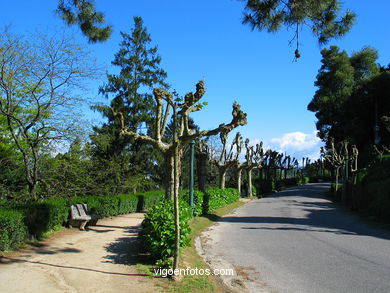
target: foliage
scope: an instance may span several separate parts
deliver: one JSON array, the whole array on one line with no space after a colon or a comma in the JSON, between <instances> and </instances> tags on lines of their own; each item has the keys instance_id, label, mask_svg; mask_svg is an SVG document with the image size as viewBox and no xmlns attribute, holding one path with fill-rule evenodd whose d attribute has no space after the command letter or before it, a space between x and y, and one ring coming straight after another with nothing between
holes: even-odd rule
<instances>
[{"instance_id":1,"label":"foliage","mask_svg":"<svg viewBox=\"0 0 390 293\"><path fill-rule=\"evenodd\" d=\"M199 216L202 214L203 210L203 203L204 193L198 190L194 190L193 195L193 204L194 202L193 210L194 216ZM189 190L185 189L180 191L180 198L181 198L188 203L190 202L190 197L189 199L190 193L189 195Z\"/></svg>"},{"instance_id":2,"label":"foliage","mask_svg":"<svg viewBox=\"0 0 390 293\"><path fill-rule=\"evenodd\" d=\"M67 222L69 214L69 207L66 200L61 198L53 198L53 199L37 202L30 204L25 204L18 207L20 210L24 211L25 219L26 226L28 227L29 234L39 239L43 236L45 232L56 229L62 226Z\"/></svg>"},{"instance_id":3,"label":"foliage","mask_svg":"<svg viewBox=\"0 0 390 293\"><path fill-rule=\"evenodd\" d=\"M6 118L7 137L11 138L22 158L26 184L32 197L36 199L36 187L39 182L40 160L43 152L55 143L63 142L76 133L81 127L80 119L73 117L85 99L79 97L75 94L76 90L80 89L86 80L93 77L98 73L89 56L82 48L78 46L68 37L64 35L62 37L39 34L34 35L29 38L12 34L8 29L4 29L0 35L0 66L2 70L0 77L0 115Z\"/></svg>"},{"instance_id":4,"label":"foliage","mask_svg":"<svg viewBox=\"0 0 390 293\"><path fill-rule=\"evenodd\" d=\"M303 176L299 176L297 180L297 185L304 185L309 183L310 179L309 177L305 176L301 175Z\"/></svg>"},{"instance_id":5,"label":"foliage","mask_svg":"<svg viewBox=\"0 0 390 293\"><path fill-rule=\"evenodd\" d=\"M77 24L80 28L84 35L88 37L89 41L93 43L106 41L110 36L112 32L111 26L105 26L101 27L101 25L105 23L105 21L103 13L96 11L94 1L88 0L59 0L58 2L57 11L60 15L63 20L69 25L75 25Z\"/></svg>"},{"instance_id":6,"label":"foliage","mask_svg":"<svg viewBox=\"0 0 390 293\"><path fill-rule=\"evenodd\" d=\"M92 155L99 170L105 170L105 176L112 178L114 187L113 194L142 191L151 187L150 180L146 180L156 173L156 163L162 161L152 147L121 135L121 127L111 108L122 113L124 118L124 123L127 128L135 132L148 133L152 131L153 108L153 101L151 90L154 87L160 86L164 88L168 87L164 80L168 74L160 67L161 58L158 54L156 46L151 46L151 37L144 25L141 17L134 17L134 27L129 34L121 31L122 40L119 51L115 55L112 65L120 69L119 74L107 74L107 83L100 87L99 92L112 102L108 105L98 104L92 107L103 115L108 121L101 127L94 127L94 132L91 136L92 144Z\"/></svg>"},{"instance_id":7,"label":"foliage","mask_svg":"<svg viewBox=\"0 0 390 293\"><path fill-rule=\"evenodd\" d=\"M390 159L388 159L377 163L367 170L361 172L357 186L353 195L354 206L370 215L374 216L381 221L390 223Z\"/></svg>"},{"instance_id":8,"label":"foliage","mask_svg":"<svg viewBox=\"0 0 390 293\"><path fill-rule=\"evenodd\" d=\"M27 228L24 222L24 216L21 211L11 210L5 209L0 207L0 251L9 250L16 247L23 242L27 235Z\"/></svg>"},{"instance_id":9,"label":"foliage","mask_svg":"<svg viewBox=\"0 0 390 293\"><path fill-rule=\"evenodd\" d=\"M265 30L269 32L274 32L279 31L282 26L291 27L295 33L293 39L297 44L297 48L295 52L295 57L299 59L300 55L298 50L299 42L299 33L303 27L308 26L321 44L325 44L331 39L344 36L351 28L354 23L355 15L352 11L347 10L344 15L341 15L341 1L335 0L321 0L317 1L307 0L302 0L298 1L292 0L285 1L281 0L247 0L244 13L243 23L250 25L253 30Z\"/></svg>"},{"instance_id":10,"label":"foliage","mask_svg":"<svg viewBox=\"0 0 390 293\"><path fill-rule=\"evenodd\" d=\"M321 139L325 142L328 149L332 146L330 137L333 137L336 145L342 141L348 141L356 146L359 151L359 167L367 167L371 160L371 149L376 137L380 139L380 144L390 145L390 134L380 123L378 118L390 112L390 101L388 97L390 93L390 73L389 68L382 68L376 62L379 53L373 48L367 47L349 56L334 45L329 48L322 50L322 65L317 76L315 84L318 88L312 100L308 105L308 109L314 112L318 120L316 124ZM379 131L376 136L374 128L375 124L379 126Z\"/></svg>"},{"instance_id":11,"label":"foliage","mask_svg":"<svg viewBox=\"0 0 390 293\"><path fill-rule=\"evenodd\" d=\"M166 200L162 200L149 211L145 216L145 218L141 225L142 229L139 234L141 238L144 247L146 251L150 252L153 258L161 263L165 263L168 264L169 259L173 257L175 244L175 227L172 201ZM180 247L185 247L189 245L190 241L189 237L190 233L189 221L191 220L192 216L191 208L189 206L185 201L180 200L179 204L180 216L179 215L180 223Z\"/></svg>"},{"instance_id":12,"label":"foliage","mask_svg":"<svg viewBox=\"0 0 390 293\"><path fill-rule=\"evenodd\" d=\"M158 203L165 198L165 190L155 190L153 191L149 191L137 194L137 195L139 199L139 203L138 210L141 211L147 211L151 209Z\"/></svg>"},{"instance_id":13,"label":"foliage","mask_svg":"<svg viewBox=\"0 0 390 293\"><path fill-rule=\"evenodd\" d=\"M215 210L230 203L237 201L240 197L240 195L236 189L231 188L221 189L213 187L207 189L205 195L204 194L203 207L203 214L206 214Z\"/></svg>"}]
</instances>

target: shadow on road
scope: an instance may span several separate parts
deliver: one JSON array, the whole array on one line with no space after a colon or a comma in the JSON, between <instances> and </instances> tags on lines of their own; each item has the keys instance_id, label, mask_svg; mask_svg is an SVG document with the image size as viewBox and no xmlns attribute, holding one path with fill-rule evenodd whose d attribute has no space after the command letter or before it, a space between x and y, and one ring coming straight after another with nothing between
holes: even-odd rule
<instances>
[{"instance_id":1,"label":"shadow on road","mask_svg":"<svg viewBox=\"0 0 390 293\"><path fill-rule=\"evenodd\" d=\"M248 216L244 217L236 216L229 216L214 220L218 222L245 223L261 224L251 227L242 227L242 229L288 231L299 231L328 232L338 234L361 236L368 236L390 240L390 232L386 230L381 229L363 221L358 217L346 212L339 208L332 202L324 196L324 192L329 189L329 184L324 183L312 184L306 186L294 187L267 197L267 199L271 199L283 200L290 209L300 210L304 217L282 216L278 217L260 216ZM269 204L261 200L254 203L257 204Z\"/></svg>"}]
</instances>

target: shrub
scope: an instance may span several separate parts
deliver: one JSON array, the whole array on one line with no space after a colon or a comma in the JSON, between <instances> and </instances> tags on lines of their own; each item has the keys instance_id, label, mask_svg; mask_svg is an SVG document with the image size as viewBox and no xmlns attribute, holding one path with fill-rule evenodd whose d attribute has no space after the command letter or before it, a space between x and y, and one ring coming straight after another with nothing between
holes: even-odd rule
<instances>
[{"instance_id":1,"label":"shrub","mask_svg":"<svg viewBox=\"0 0 390 293\"><path fill-rule=\"evenodd\" d=\"M309 183L310 179L309 177L305 176L299 176L297 180L297 184L300 185L304 185Z\"/></svg>"},{"instance_id":2,"label":"shrub","mask_svg":"<svg viewBox=\"0 0 390 293\"><path fill-rule=\"evenodd\" d=\"M205 214L219 208L236 201L239 200L240 196L237 189L230 188L222 189L212 187L212 188L207 189L205 195L204 194L203 209L203 213Z\"/></svg>"},{"instance_id":3,"label":"shrub","mask_svg":"<svg viewBox=\"0 0 390 293\"><path fill-rule=\"evenodd\" d=\"M194 190L193 198L194 206L194 210L193 208L194 214L194 216L198 216L202 214L203 208L203 203L204 193L198 190ZM189 190L185 189L180 191L180 198L187 202L188 203L190 202L189 195Z\"/></svg>"},{"instance_id":4,"label":"shrub","mask_svg":"<svg viewBox=\"0 0 390 293\"><path fill-rule=\"evenodd\" d=\"M141 225L141 230L139 234L141 239L143 248L152 255L153 258L161 263L167 263L174 253L175 236L174 213L173 202L168 200L162 200L149 210L144 219ZM181 200L179 201L180 211L180 246L185 247L189 245L190 241L190 231L189 222L192 217L191 209L185 201Z\"/></svg>"},{"instance_id":5,"label":"shrub","mask_svg":"<svg viewBox=\"0 0 390 293\"><path fill-rule=\"evenodd\" d=\"M12 210L0 209L0 250L9 250L16 247L26 239L27 233L27 228L24 222L24 217L21 211Z\"/></svg>"}]
</instances>

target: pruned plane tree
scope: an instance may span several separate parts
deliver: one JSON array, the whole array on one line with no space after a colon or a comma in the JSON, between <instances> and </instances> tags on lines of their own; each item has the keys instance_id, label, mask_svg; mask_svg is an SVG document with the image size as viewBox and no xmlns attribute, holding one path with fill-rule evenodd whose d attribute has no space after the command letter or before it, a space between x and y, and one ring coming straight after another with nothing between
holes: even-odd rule
<instances>
[{"instance_id":1,"label":"pruned plane tree","mask_svg":"<svg viewBox=\"0 0 390 293\"><path fill-rule=\"evenodd\" d=\"M199 81L196 85L196 91L187 93L182 101L175 99L173 94L162 88L157 88L153 90L153 94L155 102L154 130L151 135L146 135L135 132L128 129L125 124L123 114L118 112L112 108L113 114L120 119L122 128L121 135L128 136L136 140L139 140L152 145L159 150L164 155L166 174L166 196L172 200L173 194L178 194L179 185L179 181L173 179L180 177L180 168L175 168L175 160L180 161L179 155L182 149L193 140L219 134L219 133L226 134L235 128L247 124L247 115L241 110L241 106L237 103L233 103L232 120L226 124L222 123L216 128L209 130L191 130L189 126L189 117L191 113L201 110L205 104L198 103L205 93L205 86L204 81ZM164 138L165 131L169 118L173 119L176 117L174 125L178 125L174 139L167 142Z\"/></svg>"}]
</instances>

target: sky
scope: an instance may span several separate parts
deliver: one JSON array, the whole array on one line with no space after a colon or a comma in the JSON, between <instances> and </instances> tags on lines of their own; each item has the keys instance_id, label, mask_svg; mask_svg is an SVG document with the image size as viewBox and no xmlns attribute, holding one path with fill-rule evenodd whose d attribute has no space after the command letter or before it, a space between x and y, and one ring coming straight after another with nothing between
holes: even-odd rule
<instances>
[{"instance_id":1,"label":"sky","mask_svg":"<svg viewBox=\"0 0 390 293\"><path fill-rule=\"evenodd\" d=\"M244 2L236 0L95 0L97 9L104 12L108 23L113 26L114 32L112 36L107 42L100 44L89 44L78 29L66 27L55 12L57 0L17 0L9 1L1 0L0 26L11 25L13 31L27 33L31 31L65 27L97 60L108 73L118 71L110 63L118 50L121 39L120 31L130 33L134 16L141 16L162 59L161 66L168 74L168 83L181 95L195 90L195 85L200 79L206 82L206 93L202 101L207 101L208 105L201 111L192 116L201 129L210 129L231 120L232 103L236 100L247 114L248 124L237 129L244 138L249 138L252 144L263 141L265 146L299 158L308 156L313 159L319 155L320 140L316 136L315 115L307 110L307 105L311 100L316 90L314 83L321 64L320 50L331 45L336 45L351 54L367 46L375 47L379 53L378 63L385 65L390 64L390 48L388 16L390 12L390 0L347 0L343 2L343 8L348 8L357 14L356 24L344 38L332 41L325 46L321 46L307 28L300 32L300 52L302 57L296 62L293 61L295 48L288 44L293 35L293 30L283 29L279 33L270 34L265 32L251 31L250 27L241 24ZM103 73L101 79L91 83L90 89L87 94L92 100L108 102L98 95L98 88L106 81ZM89 112L85 115L93 120L94 125L100 123L100 117ZM236 135L234 130L230 135L231 139Z\"/></svg>"}]
</instances>

